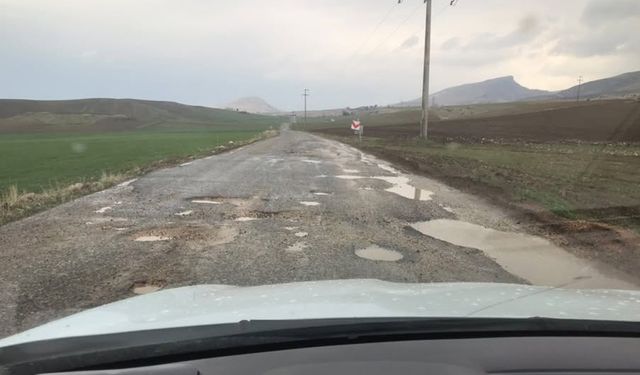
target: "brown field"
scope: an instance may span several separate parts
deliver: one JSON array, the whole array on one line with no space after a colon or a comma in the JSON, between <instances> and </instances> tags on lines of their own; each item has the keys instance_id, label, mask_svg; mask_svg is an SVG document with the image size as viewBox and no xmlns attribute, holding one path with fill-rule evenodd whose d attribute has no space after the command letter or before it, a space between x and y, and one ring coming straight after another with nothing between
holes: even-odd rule
<instances>
[{"instance_id":1,"label":"brown field","mask_svg":"<svg viewBox=\"0 0 640 375\"><path fill-rule=\"evenodd\" d=\"M438 114L444 113L446 109L437 109L429 125L429 134L432 139L474 143L479 142L504 141L563 142L579 141L592 142L640 142L640 102L616 100L593 102L580 105L561 108L554 108L530 112L500 115L492 115L491 111L474 118L461 118L444 120L438 119ZM406 111L393 114L386 114L362 119L365 126L365 136L377 138L413 138L419 135L418 119L419 111ZM336 120L335 127L331 128L325 123L310 123L309 127L324 127L316 130L328 134L343 136L349 135L348 120ZM518 107L522 104L512 104Z\"/></svg>"}]
</instances>

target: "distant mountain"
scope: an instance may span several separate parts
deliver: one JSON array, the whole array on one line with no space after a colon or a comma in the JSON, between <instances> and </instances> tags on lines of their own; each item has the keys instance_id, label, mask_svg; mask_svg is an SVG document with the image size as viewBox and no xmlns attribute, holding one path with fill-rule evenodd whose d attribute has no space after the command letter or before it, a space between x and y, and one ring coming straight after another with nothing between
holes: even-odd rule
<instances>
[{"instance_id":1,"label":"distant mountain","mask_svg":"<svg viewBox=\"0 0 640 375\"><path fill-rule=\"evenodd\" d=\"M235 130L240 129L267 128L275 123L272 117L198 106L193 106L172 102L129 99L102 99L88 99L49 101L6 99L0 99L0 133L45 132L55 131L68 132L89 132L158 129L168 129L177 130L191 128L210 128Z\"/></svg>"},{"instance_id":2,"label":"distant mountain","mask_svg":"<svg viewBox=\"0 0 640 375\"><path fill-rule=\"evenodd\" d=\"M430 95L430 103L442 106L490 103L495 103L519 101L533 97L549 94L551 92L540 90L535 90L527 88L517 83L513 76L506 76L475 83L466 84L445 89ZM417 106L421 105L421 99L417 99L399 104L402 106Z\"/></svg>"},{"instance_id":3,"label":"distant mountain","mask_svg":"<svg viewBox=\"0 0 640 375\"><path fill-rule=\"evenodd\" d=\"M232 110L243 111L251 113L261 114L276 113L281 112L280 110L272 106L263 99L258 97L244 97L236 100L226 105L226 108Z\"/></svg>"},{"instance_id":4,"label":"distant mountain","mask_svg":"<svg viewBox=\"0 0 640 375\"><path fill-rule=\"evenodd\" d=\"M608 98L623 97L630 94L640 94L640 71L630 72L611 77L583 83L580 87L580 98ZM576 85L568 89L556 92L536 99L573 99L577 97L577 92L578 86Z\"/></svg>"},{"instance_id":5,"label":"distant mountain","mask_svg":"<svg viewBox=\"0 0 640 375\"><path fill-rule=\"evenodd\" d=\"M577 86L564 90L554 92L527 88L517 83L512 75L479 82L452 87L430 95L430 104L442 106L509 102L529 100L565 100L577 98ZM580 88L580 97L585 98L617 98L640 93L640 71L626 73L612 77L583 83ZM392 106L408 107L421 106L421 98L400 103Z\"/></svg>"}]
</instances>

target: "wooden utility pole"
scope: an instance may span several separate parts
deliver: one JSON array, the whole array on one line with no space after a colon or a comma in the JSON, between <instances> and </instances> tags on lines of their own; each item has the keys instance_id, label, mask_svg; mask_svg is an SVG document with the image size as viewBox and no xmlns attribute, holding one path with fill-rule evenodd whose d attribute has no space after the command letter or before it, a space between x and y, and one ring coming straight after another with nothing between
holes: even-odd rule
<instances>
[{"instance_id":1,"label":"wooden utility pole","mask_svg":"<svg viewBox=\"0 0 640 375\"><path fill-rule=\"evenodd\" d=\"M307 121L307 97L310 96L309 89L305 88L303 94L302 94L304 98L304 124L306 127Z\"/></svg>"},{"instance_id":2,"label":"wooden utility pole","mask_svg":"<svg viewBox=\"0 0 640 375\"><path fill-rule=\"evenodd\" d=\"M583 77L581 76L579 76L578 81L577 91L576 100L578 103L580 100L580 94L581 86L583 79Z\"/></svg>"},{"instance_id":3,"label":"wooden utility pole","mask_svg":"<svg viewBox=\"0 0 640 375\"><path fill-rule=\"evenodd\" d=\"M422 113L420 133L420 137L424 139L428 139L428 118L429 96L429 84L430 62L431 17L431 6L432 0L425 0L426 6L426 16L425 41L423 75L422 105Z\"/></svg>"}]
</instances>

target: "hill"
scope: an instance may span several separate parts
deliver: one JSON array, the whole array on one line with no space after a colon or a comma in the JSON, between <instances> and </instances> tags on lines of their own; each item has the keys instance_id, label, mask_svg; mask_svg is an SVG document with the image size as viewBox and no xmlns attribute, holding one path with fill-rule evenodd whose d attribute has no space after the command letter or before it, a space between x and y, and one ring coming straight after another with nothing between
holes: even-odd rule
<instances>
[{"instance_id":1,"label":"hill","mask_svg":"<svg viewBox=\"0 0 640 375\"><path fill-rule=\"evenodd\" d=\"M546 91L529 89L517 83L513 76L506 76L475 83L466 84L445 89L429 96L432 105L444 106L474 104L511 102L524 100L530 98L550 94ZM400 103L399 106L421 106L421 99L416 99L408 102Z\"/></svg>"},{"instance_id":2,"label":"hill","mask_svg":"<svg viewBox=\"0 0 640 375\"><path fill-rule=\"evenodd\" d=\"M611 77L583 83L580 87L580 97L593 99L600 98L618 98L633 94L640 95L640 71L630 72ZM577 91L578 87L577 85L565 90L541 97L541 99L573 99L577 97Z\"/></svg>"},{"instance_id":3,"label":"hill","mask_svg":"<svg viewBox=\"0 0 640 375\"><path fill-rule=\"evenodd\" d=\"M431 105L443 106L515 102L519 101L538 100L571 100L577 98L577 85L564 90L553 92L526 88L516 82L513 76L506 76L480 82L451 87L430 95L430 101ZM616 76L583 83L580 87L580 94L581 98L599 99L622 98L633 95L640 95L640 71L621 74ZM421 98L392 105L400 107L412 107L421 106Z\"/></svg>"},{"instance_id":4,"label":"hill","mask_svg":"<svg viewBox=\"0 0 640 375\"><path fill-rule=\"evenodd\" d=\"M259 114L278 113L282 111L272 106L263 99L258 97L244 97L236 100L226 105L226 108L233 110L242 111Z\"/></svg>"},{"instance_id":5,"label":"hill","mask_svg":"<svg viewBox=\"0 0 640 375\"><path fill-rule=\"evenodd\" d=\"M256 130L268 128L277 122L274 118L220 109L188 105L172 102L129 99L102 99L93 99L47 101L6 99L0 99L0 133L66 132L100 132L155 129L176 130L184 129L211 128L222 130Z\"/></svg>"}]
</instances>

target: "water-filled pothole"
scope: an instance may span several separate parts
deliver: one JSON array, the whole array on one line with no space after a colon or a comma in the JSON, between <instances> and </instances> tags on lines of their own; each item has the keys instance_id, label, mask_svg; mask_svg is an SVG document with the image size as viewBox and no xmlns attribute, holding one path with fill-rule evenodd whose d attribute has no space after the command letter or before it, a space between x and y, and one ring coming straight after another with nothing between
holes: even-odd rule
<instances>
[{"instance_id":1,"label":"water-filled pothole","mask_svg":"<svg viewBox=\"0 0 640 375\"><path fill-rule=\"evenodd\" d=\"M395 262L400 260L404 257L400 252L393 250L387 249L376 245L372 245L368 247L363 249L357 249L355 252L356 255L362 258L371 260L380 261Z\"/></svg>"},{"instance_id":2,"label":"water-filled pothole","mask_svg":"<svg viewBox=\"0 0 640 375\"><path fill-rule=\"evenodd\" d=\"M167 283L163 280L152 280L148 281L144 280L142 281L138 281L134 282L130 289L135 294L141 295L155 292L162 289Z\"/></svg>"},{"instance_id":3,"label":"water-filled pothole","mask_svg":"<svg viewBox=\"0 0 640 375\"><path fill-rule=\"evenodd\" d=\"M535 285L556 286L575 288L638 289L638 287L615 276L616 270L609 269L604 273L605 265L598 265L598 269L592 262L577 257L543 238L521 233L512 233L499 231L463 221L443 219L429 221L412 224L411 227L428 236L459 246L474 248L482 251L507 271L528 281Z\"/></svg>"},{"instance_id":4,"label":"water-filled pothole","mask_svg":"<svg viewBox=\"0 0 640 375\"><path fill-rule=\"evenodd\" d=\"M139 242L146 242L169 241L171 240L182 241L195 246L210 246L228 243L233 241L238 234L238 230L234 227L224 226L200 225L189 225L187 226L180 226L162 227L143 230L137 232L132 235L133 240Z\"/></svg>"}]
</instances>

